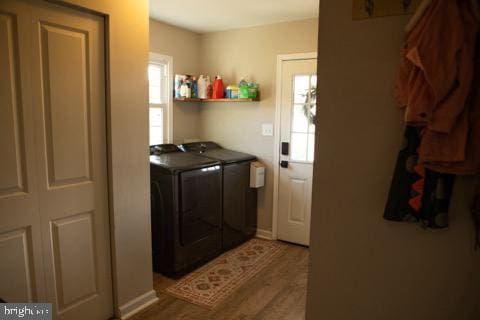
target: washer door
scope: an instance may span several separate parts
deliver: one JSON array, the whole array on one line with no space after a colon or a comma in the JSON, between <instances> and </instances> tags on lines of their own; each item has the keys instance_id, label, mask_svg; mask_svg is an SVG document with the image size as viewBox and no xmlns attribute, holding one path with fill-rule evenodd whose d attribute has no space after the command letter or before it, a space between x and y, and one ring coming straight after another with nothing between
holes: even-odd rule
<instances>
[{"instance_id":1,"label":"washer door","mask_svg":"<svg viewBox=\"0 0 480 320\"><path fill-rule=\"evenodd\" d=\"M180 228L180 240L182 247L209 237L217 237L221 230L222 214L221 206L222 196L222 174L220 166L214 166L207 168L185 172L180 174L180 214L179 218Z\"/></svg>"}]
</instances>

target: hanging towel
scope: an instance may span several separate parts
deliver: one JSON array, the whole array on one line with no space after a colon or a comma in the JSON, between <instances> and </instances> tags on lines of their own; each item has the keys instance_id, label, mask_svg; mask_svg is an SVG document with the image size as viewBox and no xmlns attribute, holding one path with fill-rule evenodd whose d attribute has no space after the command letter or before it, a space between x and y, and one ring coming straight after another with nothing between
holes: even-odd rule
<instances>
[{"instance_id":1,"label":"hanging towel","mask_svg":"<svg viewBox=\"0 0 480 320\"><path fill-rule=\"evenodd\" d=\"M462 119L468 123L459 125L460 129L452 131L457 132L461 130L466 130L467 134L465 144L465 160L461 162L438 162L430 161L425 165L432 170L459 175L471 175L480 174L480 36L477 37L477 47L475 51L474 72L475 76L472 87L470 98L468 103L469 107L468 114L468 119ZM437 143L441 143L442 139L436 139ZM450 142L448 145L452 145Z\"/></svg>"},{"instance_id":2,"label":"hanging towel","mask_svg":"<svg viewBox=\"0 0 480 320\"><path fill-rule=\"evenodd\" d=\"M422 18L406 37L404 50L400 72L396 87L396 94L397 100L401 106L406 108L405 115L405 120L408 125L418 125L423 126L428 125L438 104L448 96L456 84L459 66L458 55L463 46L465 30L460 8L457 0L433 0L426 10ZM458 107L463 110L464 106Z\"/></svg>"},{"instance_id":3,"label":"hanging towel","mask_svg":"<svg viewBox=\"0 0 480 320\"><path fill-rule=\"evenodd\" d=\"M472 82L474 78L475 54L475 47L478 30L478 22L470 0L432 0L421 19L407 36L400 70L395 89L395 96L398 103L405 108L405 121L407 125L422 127L421 144L418 151L420 160L428 169L444 173L459 174L469 174L480 173L480 165L477 165L477 152L474 140L478 139L479 123L475 120L478 106L472 97Z\"/></svg>"}]
</instances>

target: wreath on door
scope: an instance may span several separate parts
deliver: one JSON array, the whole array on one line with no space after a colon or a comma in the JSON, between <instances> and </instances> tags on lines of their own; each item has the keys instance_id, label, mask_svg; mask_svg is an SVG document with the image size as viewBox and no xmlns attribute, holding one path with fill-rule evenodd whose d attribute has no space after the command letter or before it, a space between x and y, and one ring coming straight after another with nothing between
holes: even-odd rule
<instances>
[{"instance_id":1,"label":"wreath on door","mask_svg":"<svg viewBox=\"0 0 480 320\"><path fill-rule=\"evenodd\" d=\"M305 94L301 95L305 97L304 100L305 102L303 106L303 112L309 123L310 124L315 124L316 122L316 112L314 112L316 109L316 104L312 104L309 102L314 101L316 101L317 94L317 90L316 87L312 87L308 90L307 90Z\"/></svg>"}]
</instances>

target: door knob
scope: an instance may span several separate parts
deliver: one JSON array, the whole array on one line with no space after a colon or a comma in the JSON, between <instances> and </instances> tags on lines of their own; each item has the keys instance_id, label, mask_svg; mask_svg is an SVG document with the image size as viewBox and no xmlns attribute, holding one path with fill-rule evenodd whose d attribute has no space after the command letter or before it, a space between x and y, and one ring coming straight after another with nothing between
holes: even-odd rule
<instances>
[{"instance_id":1,"label":"door knob","mask_svg":"<svg viewBox=\"0 0 480 320\"><path fill-rule=\"evenodd\" d=\"M281 154L284 155L289 155L289 143L287 142L282 142L281 147Z\"/></svg>"},{"instance_id":2,"label":"door knob","mask_svg":"<svg viewBox=\"0 0 480 320\"><path fill-rule=\"evenodd\" d=\"M280 166L283 168L288 168L289 162L284 160L280 162Z\"/></svg>"}]
</instances>

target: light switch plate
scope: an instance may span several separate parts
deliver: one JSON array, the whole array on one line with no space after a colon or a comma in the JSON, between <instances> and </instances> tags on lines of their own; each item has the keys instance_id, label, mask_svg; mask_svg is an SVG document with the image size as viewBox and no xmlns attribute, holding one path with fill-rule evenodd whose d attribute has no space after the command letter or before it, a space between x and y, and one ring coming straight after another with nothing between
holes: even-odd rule
<instances>
[{"instance_id":1,"label":"light switch plate","mask_svg":"<svg viewBox=\"0 0 480 320\"><path fill-rule=\"evenodd\" d=\"M274 127L272 123L263 123L262 126L262 135L265 136L273 136Z\"/></svg>"}]
</instances>

